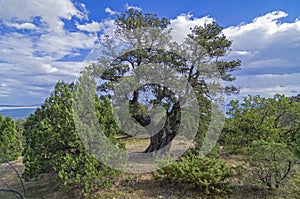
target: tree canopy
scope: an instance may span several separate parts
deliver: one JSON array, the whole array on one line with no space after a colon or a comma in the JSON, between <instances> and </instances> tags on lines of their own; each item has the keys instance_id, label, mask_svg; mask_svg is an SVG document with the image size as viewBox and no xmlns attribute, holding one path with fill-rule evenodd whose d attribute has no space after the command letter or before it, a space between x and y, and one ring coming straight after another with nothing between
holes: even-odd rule
<instances>
[{"instance_id":1,"label":"tree canopy","mask_svg":"<svg viewBox=\"0 0 300 199\"><path fill-rule=\"evenodd\" d=\"M151 122L151 107L163 107L165 116L165 121L163 127L155 134L149 132L151 142L145 152L153 152L161 149L167 146L174 138L178 134L184 106L188 98L191 98L192 93L196 95L197 104L200 108L199 111L203 116L200 122L203 127L200 127L202 135L204 134L210 119L209 118L214 95L225 93L230 94L238 92L238 89L233 86L222 87L218 81L209 81L217 79L230 82L235 79L232 75L233 71L237 70L240 65L240 60L225 61L224 58L230 50L231 43L222 32L222 27L215 23L194 27L189 35L187 35L183 43L177 43L172 40L169 20L165 18L160 18L154 14L145 14L139 10L130 9L118 15L115 23L117 27L115 34L111 36L107 35L103 41L104 50L97 63L90 66L94 73L101 80L97 90L101 96L108 96L113 99L121 95L118 91L118 86L122 83L122 88L129 88L123 93L122 100L125 101L126 97L130 105L130 114L140 126L147 128ZM177 85L177 90L184 90L179 94L170 89L171 85ZM153 76L159 77L164 82L168 82L167 86L159 83ZM134 80L130 80L129 76L135 76ZM187 82L180 82L183 77ZM152 80L153 83L144 83ZM121 41L122 45L117 46ZM193 110L197 109L195 105Z\"/></svg>"}]
</instances>

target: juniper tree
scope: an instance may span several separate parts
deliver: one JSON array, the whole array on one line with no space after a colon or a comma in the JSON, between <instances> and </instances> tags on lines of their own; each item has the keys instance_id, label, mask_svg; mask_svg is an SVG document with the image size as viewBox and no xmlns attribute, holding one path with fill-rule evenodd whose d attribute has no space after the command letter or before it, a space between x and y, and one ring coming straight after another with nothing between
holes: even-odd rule
<instances>
[{"instance_id":1,"label":"juniper tree","mask_svg":"<svg viewBox=\"0 0 300 199\"><path fill-rule=\"evenodd\" d=\"M24 133L26 140L26 146L24 152L24 157L25 171L22 176L27 180L34 179L43 173L54 174L59 180L61 187L72 190L79 188L82 194L86 196L93 190L108 181L107 176L116 173L97 160L83 144L76 127L74 119L74 115L72 107L73 102L73 95L74 85L63 82L58 82L53 91L40 108L36 109L36 111L27 118L24 124ZM101 103L98 98L94 98L93 103L97 104L97 108L94 112L98 112L99 120L104 127L111 130L116 128L111 127L111 123L105 121L110 120L103 110L103 109L108 107L108 102ZM116 130L109 133L115 134ZM110 138L115 137L108 134ZM106 113L110 111L109 108Z\"/></svg>"},{"instance_id":2,"label":"juniper tree","mask_svg":"<svg viewBox=\"0 0 300 199\"><path fill-rule=\"evenodd\" d=\"M13 119L9 117L8 116L4 117L0 114L0 156L10 161L15 160L21 155L22 149L19 132L16 129L16 125ZM3 161L0 157L0 163Z\"/></svg>"}]
</instances>

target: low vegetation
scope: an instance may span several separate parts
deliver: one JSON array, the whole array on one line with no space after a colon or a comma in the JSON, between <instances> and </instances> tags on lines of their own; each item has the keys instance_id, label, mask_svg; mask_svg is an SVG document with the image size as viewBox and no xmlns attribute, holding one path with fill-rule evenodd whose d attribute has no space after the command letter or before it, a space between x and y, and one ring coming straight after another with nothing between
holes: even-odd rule
<instances>
[{"instance_id":1,"label":"low vegetation","mask_svg":"<svg viewBox=\"0 0 300 199\"><path fill-rule=\"evenodd\" d=\"M157 170L156 179L166 182L171 183L179 187L187 189L189 188L197 190L204 195L219 195L224 194L230 190L230 180L233 176L233 172L231 170L226 164L225 162L219 159L215 158L202 157L191 153L179 159L181 161L171 163L167 163L165 167Z\"/></svg>"}]
</instances>

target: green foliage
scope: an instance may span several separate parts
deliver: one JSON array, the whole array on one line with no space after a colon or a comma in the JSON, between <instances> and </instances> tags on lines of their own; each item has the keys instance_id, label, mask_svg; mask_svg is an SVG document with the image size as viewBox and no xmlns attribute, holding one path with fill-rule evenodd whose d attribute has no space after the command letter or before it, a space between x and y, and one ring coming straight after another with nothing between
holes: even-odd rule
<instances>
[{"instance_id":1,"label":"green foliage","mask_svg":"<svg viewBox=\"0 0 300 199\"><path fill-rule=\"evenodd\" d=\"M259 96L250 96L244 99L243 103L239 105L239 101L230 101L230 109L228 113L230 117L225 126L225 136L224 140L227 148L234 152L245 152L252 142L257 140L272 141L279 143L284 143L293 148L297 147L296 140L296 135L300 128L300 103L292 100L289 98L282 95L276 95L272 98L263 98Z\"/></svg>"},{"instance_id":2,"label":"green foliage","mask_svg":"<svg viewBox=\"0 0 300 199\"><path fill-rule=\"evenodd\" d=\"M217 142L208 153L205 155L210 158L219 159L220 157L220 146ZM199 156L203 155L203 150L201 153L201 150L199 146L199 145L202 146L199 144L197 144L195 148L191 148L187 151L187 155L189 153L191 153L195 155L201 155ZM203 141L204 140L200 141L203 142Z\"/></svg>"},{"instance_id":3,"label":"green foliage","mask_svg":"<svg viewBox=\"0 0 300 199\"><path fill-rule=\"evenodd\" d=\"M217 143L212 149L210 152L210 153L207 154L208 157L213 158L220 158L220 145Z\"/></svg>"},{"instance_id":4,"label":"green foliage","mask_svg":"<svg viewBox=\"0 0 300 199\"><path fill-rule=\"evenodd\" d=\"M15 119L15 123L17 132L17 139L20 140L23 147L24 149L25 145L25 138L23 134L24 128L24 121L26 120L22 119L17 119L16 121Z\"/></svg>"},{"instance_id":5,"label":"green foliage","mask_svg":"<svg viewBox=\"0 0 300 199\"><path fill-rule=\"evenodd\" d=\"M144 84L144 80L151 79L151 76L162 77L166 78L166 82L170 82L168 78L172 79L170 84L179 87L174 89L183 91L180 96L184 102L191 94L191 89L181 83L182 77L185 77L197 98L197 102L199 106L201 115L199 124L200 124L196 141L200 147L208 127L210 120L210 113L212 108L211 100L219 94L224 92L228 94L237 93L238 89L233 86L228 86L224 88L216 81L208 86L207 80L216 74L221 79L228 82L235 80L232 73L237 70L241 63L240 60L225 61L221 59L226 56L230 49L231 43L222 32L222 27L215 23L193 27L191 34L187 35L183 43L179 44L172 42L171 36L170 21L165 18L159 18L156 14L143 13L142 11L134 9L129 9L128 11L118 14L115 23L117 28L115 34L111 37L107 35L103 43L105 49L102 57L98 59L99 63L89 66L97 77L101 78L103 83L98 87L98 91L110 97L114 95L116 91L115 86L121 78L124 83L128 84L127 88L134 88L132 81L126 83L125 78L133 74L137 76L142 85L133 90L124 91L123 97L128 99L132 116L143 127L147 126L151 121L149 115L150 110L145 110L144 107L154 107L151 105L158 105L165 108L166 118L165 126L155 135L151 137L150 145L144 152L152 152L160 149L167 145L175 136L182 133L178 131L180 125L185 122L180 121L181 105L178 98L174 92L165 86L158 84ZM192 128L199 125L192 122L196 119L191 119L191 125L187 124L183 127L187 129L186 134L197 131ZM120 49L120 46L115 46L117 39L122 43L126 43L127 49ZM150 70L148 65L156 67ZM113 61L109 62L110 57L113 57ZM166 69L168 74L163 74ZM118 51L123 52L119 56ZM184 135L183 136L190 137L190 135ZM193 117L199 117L199 114Z\"/></svg>"},{"instance_id":6,"label":"green foliage","mask_svg":"<svg viewBox=\"0 0 300 199\"><path fill-rule=\"evenodd\" d=\"M190 154L180 159L180 161L171 163L172 164L160 163L168 166L161 168L157 172L156 178L167 182L186 187L195 188L200 189L203 193L207 195L212 194L222 194L230 190L230 179L233 175L233 174L230 168L226 166L225 162L224 162L219 159L210 158L206 157L202 157L192 154Z\"/></svg>"},{"instance_id":7,"label":"green foliage","mask_svg":"<svg viewBox=\"0 0 300 199\"><path fill-rule=\"evenodd\" d=\"M55 87L49 98L46 99L43 105L27 118L24 124L24 134L26 138L26 146L24 152L24 158L25 170L23 177L27 180L36 178L43 173L53 173L57 175L58 180L63 188L68 189L74 189L79 188L84 196L88 196L89 193L108 179L108 176L115 175L116 172L99 163L91 153L85 149L76 130L73 117L72 106L73 99L72 96L73 86L63 82L58 82ZM110 125L103 116L101 110L106 106L108 102L98 103L98 112L99 120L103 122L106 129L111 129Z\"/></svg>"},{"instance_id":8,"label":"green foliage","mask_svg":"<svg viewBox=\"0 0 300 199\"><path fill-rule=\"evenodd\" d=\"M295 153L296 153L299 159L300 159L300 130L295 134L295 138L296 146Z\"/></svg>"},{"instance_id":9,"label":"green foliage","mask_svg":"<svg viewBox=\"0 0 300 199\"><path fill-rule=\"evenodd\" d=\"M117 143L115 136L116 136L116 133L120 132L120 128L117 123L114 117L113 108L111 103L109 99L107 98L106 98L100 102L97 96L96 97L96 103L95 105L96 113L100 126L101 129L106 136L115 144Z\"/></svg>"},{"instance_id":10,"label":"green foliage","mask_svg":"<svg viewBox=\"0 0 300 199\"><path fill-rule=\"evenodd\" d=\"M106 165L121 170L127 160L127 153L123 150L125 146L125 142L117 142L115 135L121 130L115 118L111 102L108 98L102 98L101 101L95 93L96 87L94 79L90 75L90 70L83 70L78 82L75 85L73 94L74 100L73 104L74 114L74 120L81 140L85 148L89 150L97 159Z\"/></svg>"},{"instance_id":11,"label":"green foliage","mask_svg":"<svg viewBox=\"0 0 300 199\"><path fill-rule=\"evenodd\" d=\"M164 29L165 28L170 24L169 20L165 18L159 19L159 18L156 14L152 14L148 13L149 14L144 14L139 10L134 9L130 9L126 12L122 12L118 17L115 23L116 23L117 27L119 28L118 31L130 30L144 27L148 27L150 28L152 27Z\"/></svg>"},{"instance_id":12,"label":"green foliage","mask_svg":"<svg viewBox=\"0 0 300 199\"><path fill-rule=\"evenodd\" d=\"M20 138L20 135L16 129L16 126L14 121L9 117L4 117L0 114L0 164L2 161L2 157L9 161L14 160L15 160L21 155L22 149Z\"/></svg>"},{"instance_id":13,"label":"green foliage","mask_svg":"<svg viewBox=\"0 0 300 199\"><path fill-rule=\"evenodd\" d=\"M283 187L289 180L292 176L293 167L296 161L295 153L299 155L299 145L300 115L300 104L296 97L287 97L278 94L271 98L263 98L259 96L249 96L244 99L242 104L237 101L231 101L228 113L229 117L226 122L221 142L225 145L225 149L231 152L247 155L247 161L251 167L248 170L251 175L252 182L258 183L272 190Z\"/></svg>"},{"instance_id":14,"label":"green foliage","mask_svg":"<svg viewBox=\"0 0 300 199\"><path fill-rule=\"evenodd\" d=\"M196 41L199 46L204 48L207 51L208 55L217 67L221 76L224 81L230 82L235 80L235 77L232 76L232 72L238 69L241 64L241 60L222 61L220 58L224 57L230 50L232 42L226 38L226 37L222 32L223 28L215 22L208 24L204 24L204 26L196 26L192 29L192 33L187 36L195 41ZM238 93L238 89L232 85L230 86L226 86L225 91L227 94Z\"/></svg>"},{"instance_id":15,"label":"green foliage","mask_svg":"<svg viewBox=\"0 0 300 199\"><path fill-rule=\"evenodd\" d=\"M286 144L280 143L260 141L255 141L249 151L248 156L248 161L250 164L251 177L255 180L266 186L270 189L278 188L282 186L289 178L292 172L292 168L296 162L295 156L293 152L291 152Z\"/></svg>"}]
</instances>

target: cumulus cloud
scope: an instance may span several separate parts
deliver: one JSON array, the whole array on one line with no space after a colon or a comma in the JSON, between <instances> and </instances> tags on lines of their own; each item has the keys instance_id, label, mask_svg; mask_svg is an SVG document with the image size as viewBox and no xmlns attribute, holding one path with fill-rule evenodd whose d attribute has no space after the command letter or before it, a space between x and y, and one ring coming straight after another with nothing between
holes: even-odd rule
<instances>
[{"instance_id":1,"label":"cumulus cloud","mask_svg":"<svg viewBox=\"0 0 300 199\"><path fill-rule=\"evenodd\" d=\"M95 32L96 32L100 31L102 27L102 23L97 22L93 21L91 23L83 24L83 25L76 23L77 30L78 29L82 31Z\"/></svg>"},{"instance_id":2,"label":"cumulus cloud","mask_svg":"<svg viewBox=\"0 0 300 199\"><path fill-rule=\"evenodd\" d=\"M88 11L83 3L75 3L70 0L51 1L45 0L29 0L25 1L17 0L1 0L0 5L0 25L10 30L0 34L0 104L17 104L24 103L31 104L41 103L58 80L73 81L85 65L82 60L76 61L66 61L66 57L72 58L83 57L82 50L88 51L95 48L105 34L112 35L116 27L112 18L100 21L91 21L87 19ZM223 32L229 39L233 41L232 50L227 59L241 58L242 62L242 70L236 73L237 79L235 83L241 90L241 96L252 94L260 94L264 96L272 96L277 92L289 95L300 93L300 20L287 23L281 23L288 14L282 11L275 11L258 17L249 23L243 23L239 25L225 28ZM189 33L191 28L215 21L211 16L197 17L189 13L180 15L171 20L172 35L175 40L180 42ZM71 31L66 28L66 21L73 22L77 29ZM115 16L116 12L107 7L104 12ZM127 10L131 8L139 10L142 8L126 5Z\"/></svg>"},{"instance_id":3,"label":"cumulus cloud","mask_svg":"<svg viewBox=\"0 0 300 199\"><path fill-rule=\"evenodd\" d=\"M109 34L112 35L116 28L115 24L113 19L107 19L100 22L97 22L93 21L90 23L80 24L77 22L75 23L77 28L78 29L82 31L93 32L101 32L105 34Z\"/></svg>"},{"instance_id":4,"label":"cumulus cloud","mask_svg":"<svg viewBox=\"0 0 300 199\"><path fill-rule=\"evenodd\" d=\"M111 15L115 15L120 13L117 12L112 10L111 8L107 7L106 9L105 7L105 12Z\"/></svg>"},{"instance_id":5,"label":"cumulus cloud","mask_svg":"<svg viewBox=\"0 0 300 199\"><path fill-rule=\"evenodd\" d=\"M295 66L299 65L300 57L300 21L296 19L294 22L288 23L280 23L279 20L285 18L288 14L282 11L275 11L256 18L251 22L247 24L243 24L226 28L223 32L229 39L233 41L232 52L230 56L235 57L233 56L241 55L240 52L249 52L246 54L242 54L243 63L244 67L261 67L276 66L280 67L285 66Z\"/></svg>"},{"instance_id":6,"label":"cumulus cloud","mask_svg":"<svg viewBox=\"0 0 300 199\"><path fill-rule=\"evenodd\" d=\"M300 22L297 18L295 21L287 23L287 22L282 23L281 20L288 16L288 14L282 11L275 11L258 17L249 23L243 23L238 26L234 26L224 29L224 33L229 39L233 41L232 50L228 58L240 58L242 61L242 70L237 73L237 79L236 84L240 86L240 96L253 95L260 95L270 97L277 93L288 95L288 96L295 95L300 92L300 75L299 71L300 57Z\"/></svg>"},{"instance_id":7,"label":"cumulus cloud","mask_svg":"<svg viewBox=\"0 0 300 199\"><path fill-rule=\"evenodd\" d=\"M113 20L109 19L98 22L89 20L88 17L89 12L84 4L67 0L54 1L42 0L15 1L3 0L0 3L0 24L7 30L0 34L0 62L1 72L0 76L1 90L0 104L10 103L11 104L19 104L21 98L25 104L35 100L35 103L40 103L42 95L45 98L58 80L73 81L78 74L85 66L84 58L91 49L95 48L101 39L103 34L109 34L116 29ZM67 27L72 22L77 29L71 30ZM113 14L112 10L106 9L106 12Z\"/></svg>"},{"instance_id":8,"label":"cumulus cloud","mask_svg":"<svg viewBox=\"0 0 300 199\"><path fill-rule=\"evenodd\" d=\"M14 20L18 20L28 22L30 22L37 16L41 17L41 20L49 26L51 30L56 30L60 31L61 29L56 28L61 18L68 19L70 20L73 16L80 18L84 18L86 13L82 12L75 7L71 0L50 1L48 0L25 0L27 1L17 0L12 1L10 0L2 0L0 3L0 19L8 21Z\"/></svg>"},{"instance_id":9,"label":"cumulus cloud","mask_svg":"<svg viewBox=\"0 0 300 199\"><path fill-rule=\"evenodd\" d=\"M76 16L81 16L81 13L79 12L71 1L67 0L57 1L59 2L44 0L26 0L28 1L16 0L12 1L8 0L3 0L0 2L1 4L0 10L1 12L0 17L2 18L9 19L16 18L25 20L29 20L33 16L45 16L48 20L49 16L51 16L67 18L70 18L75 15Z\"/></svg>"},{"instance_id":10,"label":"cumulus cloud","mask_svg":"<svg viewBox=\"0 0 300 199\"><path fill-rule=\"evenodd\" d=\"M172 38L176 41L180 42L186 37L189 32L190 34L190 29L195 27L196 26L203 26L204 24L208 24L214 22L212 21L216 21L214 19L208 16L206 16L199 18L195 17L191 14L182 14L173 19L171 19L170 22L171 23L170 26L172 29Z\"/></svg>"},{"instance_id":11,"label":"cumulus cloud","mask_svg":"<svg viewBox=\"0 0 300 199\"><path fill-rule=\"evenodd\" d=\"M35 104L41 102L41 97L45 98L56 82L62 79L67 80L74 80L75 73L80 71L84 66L80 64L69 63L65 61L59 62L67 56L72 57L81 56L80 49L92 49L99 40L96 34L83 32L80 30L76 32L66 29L65 24L65 20L87 20L87 11L84 4L75 4L70 0L53 1L41 0L16 1L2 0L0 3L0 22L7 30L0 35L0 63L1 71L0 78L1 82L0 104L11 103L11 104L28 103L35 100ZM86 31L94 27L86 25Z\"/></svg>"}]
</instances>

